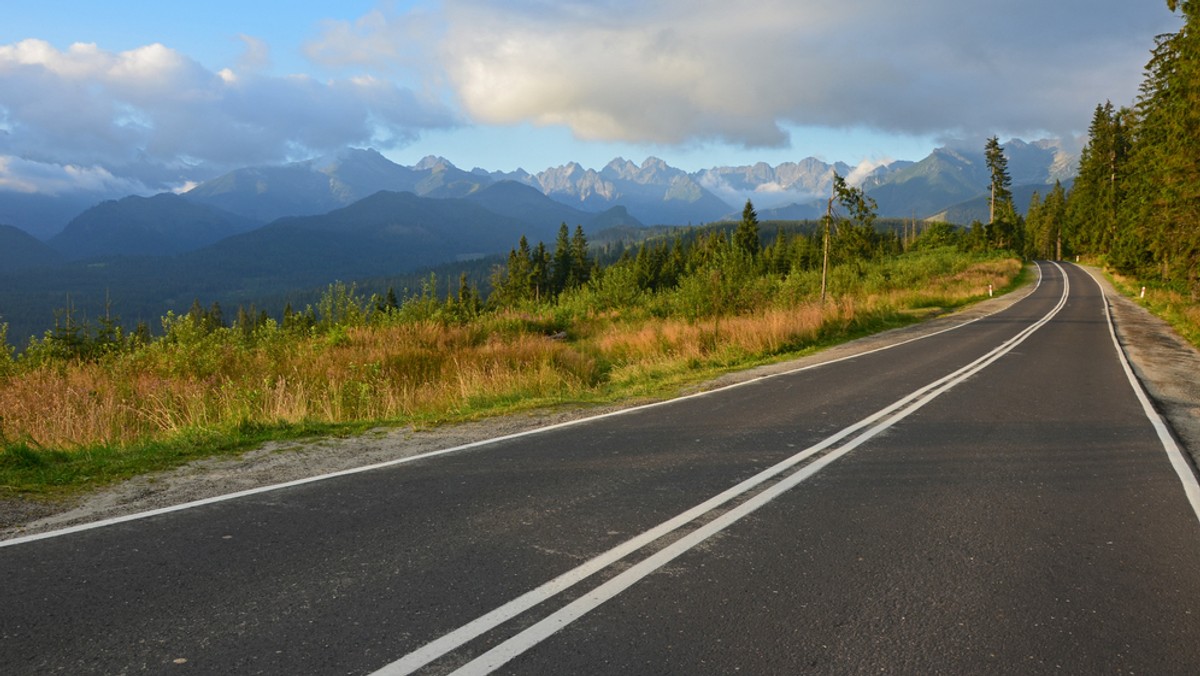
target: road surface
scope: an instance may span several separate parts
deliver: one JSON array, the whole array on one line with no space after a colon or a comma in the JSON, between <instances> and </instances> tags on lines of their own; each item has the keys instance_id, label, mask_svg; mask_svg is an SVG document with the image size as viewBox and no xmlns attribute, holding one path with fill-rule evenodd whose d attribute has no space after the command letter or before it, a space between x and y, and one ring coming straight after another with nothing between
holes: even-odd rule
<instances>
[{"instance_id":1,"label":"road surface","mask_svg":"<svg viewBox=\"0 0 1200 676\"><path fill-rule=\"evenodd\" d=\"M1200 493L1192 469L1157 424L1120 358L1099 286L1080 268L1043 262L1038 288L1003 312L873 352L700 395L375 468L90 528L0 541L0 673L394 674L411 673L617 674L794 673L1200 673Z\"/></svg>"}]
</instances>

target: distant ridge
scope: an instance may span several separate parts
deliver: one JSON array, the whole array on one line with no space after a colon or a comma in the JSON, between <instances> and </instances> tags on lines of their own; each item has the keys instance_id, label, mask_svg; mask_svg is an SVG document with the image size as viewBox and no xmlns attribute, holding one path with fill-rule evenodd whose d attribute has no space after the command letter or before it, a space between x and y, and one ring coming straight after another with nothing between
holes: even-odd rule
<instances>
[{"instance_id":1,"label":"distant ridge","mask_svg":"<svg viewBox=\"0 0 1200 676\"><path fill-rule=\"evenodd\" d=\"M840 162L829 163L811 157L774 166L762 162L744 166L719 166L688 173L652 156L640 164L618 157L597 171L573 162L534 173L521 169L505 172L476 168L466 172L442 157L427 156L411 167L399 165L373 150L349 148L329 156L282 165L239 168L193 187L182 196L193 202L215 207L263 224L285 216L319 215L351 204L382 190L411 193L428 198L466 198L493 184L509 181L532 187L557 202L582 212L599 213L620 205L639 223L679 225L709 223L738 213L749 198L759 210L793 214L807 212L827 197L834 171L866 190L878 203L881 216L929 218L982 193L987 185L981 148L958 149L938 148L921 161L866 162L856 167ZM1055 141L1025 142L1015 138L1004 145L1014 186L1052 184L1054 180L1068 181L1075 172L1075 159ZM88 205L82 193L57 198L0 191L0 220L45 238L68 213L79 214Z\"/></svg>"},{"instance_id":2,"label":"distant ridge","mask_svg":"<svg viewBox=\"0 0 1200 676\"><path fill-rule=\"evenodd\" d=\"M22 230L13 226L0 224L0 273L24 271L33 268L52 266L63 262L63 257L49 246Z\"/></svg>"},{"instance_id":3,"label":"distant ridge","mask_svg":"<svg viewBox=\"0 0 1200 676\"><path fill-rule=\"evenodd\" d=\"M194 250L259 226L258 222L211 206L194 203L172 193L164 193L150 197L129 196L119 200L106 201L87 210L72 220L63 231L48 241L52 247L70 260L109 255L168 255Z\"/></svg>"},{"instance_id":4,"label":"distant ridge","mask_svg":"<svg viewBox=\"0 0 1200 676\"><path fill-rule=\"evenodd\" d=\"M574 163L534 175L520 170L509 173L461 170L444 158L429 155L412 167L397 165L373 150L348 149L331 158L294 163L280 167L243 168L198 185L183 196L193 201L222 208L252 219L267 221L286 216L316 215L349 205L380 190L412 193L425 198L458 198L471 196L493 184L510 181L534 188L546 196L577 211L597 213L622 205L638 223L698 223L722 217L730 207L685 173L652 158L639 167L616 160L601 172L586 170Z\"/></svg>"}]
</instances>

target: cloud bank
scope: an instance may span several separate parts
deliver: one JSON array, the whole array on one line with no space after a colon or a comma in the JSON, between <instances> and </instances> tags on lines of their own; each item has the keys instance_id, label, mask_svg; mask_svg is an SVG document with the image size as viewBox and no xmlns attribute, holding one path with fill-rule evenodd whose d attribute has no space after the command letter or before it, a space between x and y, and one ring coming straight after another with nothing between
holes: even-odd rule
<instances>
[{"instance_id":1,"label":"cloud bank","mask_svg":"<svg viewBox=\"0 0 1200 676\"><path fill-rule=\"evenodd\" d=\"M61 49L37 38L0 46L0 190L66 190L73 179L79 186L143 186L146 191L169 189L231 168L313 156L351 145L400 148L427 131L465 124L567 127L578 139L694 148L716 143L745 148L787 148L793 128L853 129L943 139L1050 135L1066 139L1085 130L1095 105L1109 99L1125 105L1134 99L1154 36L1180 26L1161 0L1134 3L1127 0L1010 0L985 4L946 0L831 2L827 0L657 0L433 0L401 4L384 0L360 18L324 20L301 50L314 66L338 77L271 74L271 46L254 36L239 34L245 52L233 67L214 71L161 43L115 53L85 42Z\"/></svg>"},{"instance_id":2,"label":"cloud bank","mask_svg":"<svg viewBox=\"0 0 1200 676\"><path fill-rule=\"evenodd\" d=\"M266 44L244 35L247 51L239 73L227 68L214 74L189 58L159 43L124 52L108 52L93 44L76 43L64 51L34 38L0 48L0 159L0 186L19 186L56 172L66 175L69 168L88 176L109 176L157 190L189 180L200 169L209 173L236 166L278 162L360 143L389 148L415 138L420 130L456 125L456 115L435 101L383 79L365 76L322 82L308 76L269 76L257 70L270 62Z\"/></svg>"},{"instance_id":3,"label":"cloud bank","mask_svg":"<svg viewBox=\"0 0 1200 676\"><path fill-rule=\"evenodd\" d=\"M609 21L592 23L595 5L588 11L497 12L490 3L461 2L459 30L449 36L450 69L468 110L486 121L532 120L568 124L582 137L677 143L703 137L748 146L774 146L788 142L780 123L833 127L858 126L913 134L972 133L997 129L1013 133L1067 130L1086 123L1090 109L1108 88L1133 92L1150 43L1131 36L1130 23L1141 13L1125 2L1018 2L994 3L865 1L839 4L790 0L745 3L732 12L728 3L669 1L644 10L640 4L606 8ZM1096 14L1109 14L1093 31L1082 27ZM476 32L473 26L492 25L492 31ZM1074 25L1074 36L1063 29Z\"/></svg>"},{"instance_id":4,"label":"cloud bank","mask_svg":"<svg viewBox=\"0 0 1200 676\"><path fill-rule=\"evenodd\" d=\"M465 112L482 124L566 125L581 139L679 144L715 141L749 147L779 147L788 144L787 125L843 128L862 127L886 132L951 137L1050 133L1065 136L1086 126L1092 108L1105 99L1132 102L1155 34L1178 27L1162 2L1131 3L1126 0L1012 0L994 3L964 3L959 0L862 0L848 4L819 0L750 0L735 4L710 0L663 0L652 3L629 0L445 0L438 58ZM356 22L331 25L323 38L310 45L309 54L332 63L377 66L411 36L409 19L379 9Z\"/></svg>"}]
</instances>

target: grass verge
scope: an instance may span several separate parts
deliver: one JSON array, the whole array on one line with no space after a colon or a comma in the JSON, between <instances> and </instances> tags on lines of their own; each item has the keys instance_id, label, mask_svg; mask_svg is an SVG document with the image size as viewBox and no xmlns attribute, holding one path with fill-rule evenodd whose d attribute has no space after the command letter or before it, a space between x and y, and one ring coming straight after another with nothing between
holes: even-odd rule
<instances>
[{"instance_id":1,"label":"grass verge","mask_svg":"<svg viewBox=\"0 0 1200 676\"><path fill-rule=\"evenodd\" d=\"M433 426L564 405L578 406L660 400L729 372L795 358L859 337L923 320L986 298L989 284L1004 293L1028 278L1017 261L930 255L863 273L860 287L822 305L811 298L779 302L771 292L754 309L731 315L686 319L642 306L598 311L589 298L568 299L550 307L493 312L465 325L446 326L428 322L395 325L336 327L336 341L326 333L297 336L275 331L247 343L235 335L219 333L159 341L136 351L91 362L19 363L0 379L0 496L59 497L207 457L235 455L268 441L362 432L372 426ZM546 336L546 327L565 330L566 340ZM780 289L796 281L777 280Z\"/></svg>"},{"instance_id":2,"label":"grass verge","mask_svg":"<svg viewBox=\"0 0 1200 676\"><path fill-rule=\"evenodd\" d=\"M1118 291L1152 313L1165 321L1190 344L1200 349L1200 305L1178 290L1158 284L1147 283L1106 270L1105 274Z\"/></svg>"}]
</instances>

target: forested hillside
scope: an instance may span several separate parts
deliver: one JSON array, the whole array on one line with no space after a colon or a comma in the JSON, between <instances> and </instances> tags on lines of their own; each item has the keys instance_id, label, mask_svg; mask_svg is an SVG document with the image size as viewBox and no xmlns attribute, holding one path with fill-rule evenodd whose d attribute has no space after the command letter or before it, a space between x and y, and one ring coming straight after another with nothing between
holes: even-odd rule
<instances>
[{"instance_id":1,"label":"forested hillside","mask_svg":"<svg viewBox=\"0 0 1200 676\"><path fill-rule=\"evenodd\" d=\"M391 291L367 295L351 284L334 283L311 305L287 308L276 318L252 307L226 308L195 303L189 312L164 316L154 335L148 326L126 332L112 316L86 323L65 321L16 355L0 329L0 485L21 491L108 481L275 437L380 423L421 423L466 418L562 402L591 402L670 393L682 384L942 312L1011 285L1021 267L1012 256L993 251L988 240L941 223L923 229L876 227L873 202L837 177L838 195L823 221L764 232L749 201L739 222L723 227L682 229L630 246L592 247L582 228L562 225L552 243L522 239L493 271L487 296L465 275L444 295L445 285L433 276L406 298Z\"/></svg>"},{"instance_id":2,"label":"forested hillside","mask_svg":"<svg viewBox=\"0 0 1200 676\"><path fill-rule=\"evenodd\" d=\"M1181 12L1184 22L1180 31L1160 36L1153 48L1139 96L1133 107L1116 107L1109 102L1096 106L1089 130L1089 141L1080 158L1078 178L1066 201L1062 225L1032 219L1032 230L1041 231L1061 227L1066 254L1099 255L1119 272L1172 287L1196 301L1200 299L1200 4L1189 0L1168 0L1168 7Z\"/></svg>"}]
</instances>

